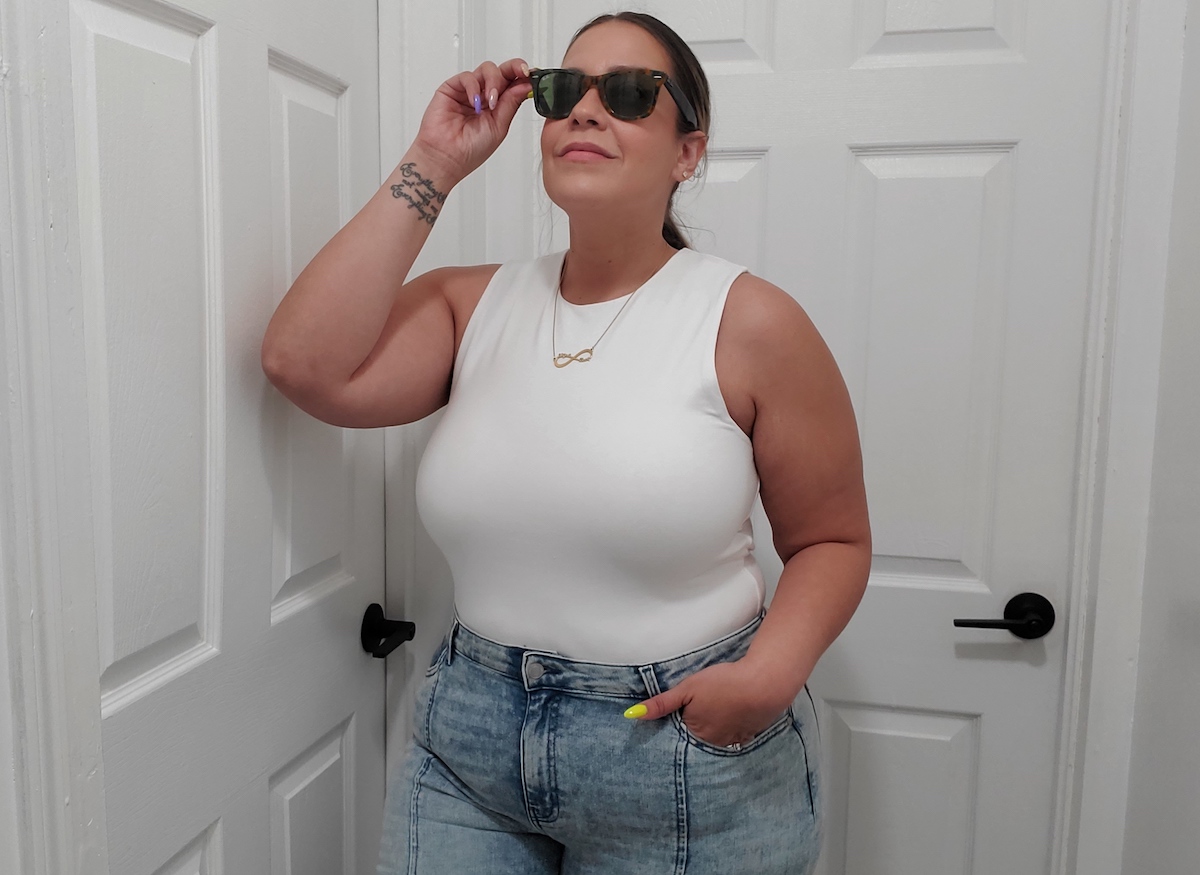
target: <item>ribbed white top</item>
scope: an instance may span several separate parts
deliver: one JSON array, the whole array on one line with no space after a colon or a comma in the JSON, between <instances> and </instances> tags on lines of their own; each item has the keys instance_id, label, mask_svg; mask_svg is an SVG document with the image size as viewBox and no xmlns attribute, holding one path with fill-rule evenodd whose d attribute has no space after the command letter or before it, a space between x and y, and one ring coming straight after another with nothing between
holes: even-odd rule
<instances>
[{"instance_id":1,"label":"ribbed white top","mask_svg":"<svg viewBox=\"0 0 1200 875\"><path fill-rule=\"evenodd\" d=\"M557 350L573 353L592 344L628 299L628 305L600 342L591 360L556 368L552 361L552 313L564 251L499 267L466 327L456 360L449 402L428 443L417 474L416 499L422 522L450 564L459 619L470 629L493 640L591 661L641 663L668 658L702 646L748 623L762 608L766 588L754 557L750 513L759 485L750 440L729 415L717 382L714 356L717 333L729 287L744 267L684 248L630 297L577 306L558 296Z\"/></svg>"}]
</instances>

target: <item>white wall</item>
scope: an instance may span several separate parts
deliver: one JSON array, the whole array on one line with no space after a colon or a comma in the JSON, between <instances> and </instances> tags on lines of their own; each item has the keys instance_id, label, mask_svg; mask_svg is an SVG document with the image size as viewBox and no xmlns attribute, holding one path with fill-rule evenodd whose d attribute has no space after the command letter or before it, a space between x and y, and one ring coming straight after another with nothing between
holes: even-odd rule
<instances>
[{"instance_id":1,"label":"white wall","mask_svg":"<svg viewBox=\"0 0 1200 875\"><path fill-rule=\"evenodd\" d=\"M17 664L15 657L19 644L17 607L14 597L17 591L15 549L17 500L13 476L15 461L11 444L11 427L19 406L12 401L13 393L8 389L17 381L13 372L11 350L14 333L6 318L12 311L14 289L7 259L0 255L0 386L5 388L4 404L0 408L0 873L21 873L18 810L22 794L19 788L17 756L17 705L14 672L9 668ZM0 241L4 241L9 231L7 216L0 216ZM0 173L7 177L6 150L0 144ZM4 102L0 97L0 138L5 137ZM8 204L7 186L0 182L0 204Z\"/></svg>"},{"instance_id":2,"label":"white wall","mask_svg":"<svg viewBox=\"0 0 1200 875\"><path fill-rule=\"evenodd\" d=\"M11 615L4 599L11 570L10 552L6 550L7 526L0 524L0 872L17 873L21 871L18 855L18 800L22 795L18 790L15 751L14 703L7 664L9 649L8 625ZM10 496L7 478L0 471L0 495ZM4 453L0 451L0 459L4 459ZM0 365L0 375L4 371ZM4 443L0 436L0 446Z\"/></svg>"},{"instance_id":3,"label":"white wall","mask_svg":"<svg viewBox=\"0 0 1200 875\"><path fill-rule=\"evenodd\" d=\"M10 649L15 643L10 628L13 624L15 607L10 594L15 591L15 566L13 544L15 525L15 488L12 481L13 457L11 442L11 428L17 407L12 401L13 393L5 391L5 403L0 408L0 872L20 872L18 829L18 775L16 757L16 705L10 670ZM11 258L0 252L0 385L8 389L15 381L12 350L15 333L9 318L14 309L15 295ZM0 241L7 250L13 234L9 208L11 193L8 183L10 175L8 116L9 110L8 91L0 89L0 204L6 205L0 216ZM0 30L7 23L0 10Z\"/></svg>"},{"instance_id":4,"label":"white wall","mask_svg":"<svg viewBox=\"0 0 1200 875\"><path fill-rule=\"evenodd\" d=\"M1180 875L1200 870L1200 753L1195 730L1200 724L1200 586L1196 572L1200 565L1200 374L1200 146L1200 0L1189 0L1177 152L1178 157L1171 227L1159 399L1142 610L1142 625L1123 870L1128 875Z\"/></svg>"}]
</instances>

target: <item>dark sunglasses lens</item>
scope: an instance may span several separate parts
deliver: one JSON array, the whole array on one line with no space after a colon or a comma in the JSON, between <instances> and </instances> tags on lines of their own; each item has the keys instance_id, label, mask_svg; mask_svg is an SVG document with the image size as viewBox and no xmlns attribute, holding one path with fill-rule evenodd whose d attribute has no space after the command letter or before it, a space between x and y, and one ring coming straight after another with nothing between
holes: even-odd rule
<instances>
[{"instance_id":1,"label":"dark sunglasses lens","mask_svg":"<svg viewBox=\"0 0 1200 875\"><path fill-rule=\"evenodd\" d=\"M535 109L545 117L557 119L566 118L581 96L582 75L568 71L554 71L541 75L537 80L535 90Z\"/></svg>"},{"instance_id":2,"label":"dark sunglasses lens","mask_svg":"<svg viewBox=\"0 0 1200 875\"><path fill-rule=\"evenodd\" d=\"M642 118L650 114L654 105L657 87L654 77L642 71L623 71L609 77L605 82L605 98L615 117L627 120Z\"/></svg>"}]
</instances>

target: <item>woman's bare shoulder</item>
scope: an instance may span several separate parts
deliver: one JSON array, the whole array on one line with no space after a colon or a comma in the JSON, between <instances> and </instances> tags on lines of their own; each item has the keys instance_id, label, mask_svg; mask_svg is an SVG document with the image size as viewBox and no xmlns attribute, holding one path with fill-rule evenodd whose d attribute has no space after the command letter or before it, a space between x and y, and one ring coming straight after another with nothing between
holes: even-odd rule
<instances>
[{"instance_id":1,"label":"woman's bare shoulder","mask_svg":"<svg viewBox=\"0 0 1200 875\"><path fill-rule=\"evenodd\" d=\"M792 294L762 278L746 272L735 279L730 289L721 323L721 335L728 340L729 346L748 361L757 361L768 368L781 357L828 356L828 349L818 330L803 307Z\"/></svg>"},{"instance_id":2,"label":"woman's bare shoulder","mask_svg":"<svg viewBox=\"0 0 1200 875\"><path fill-rule=\"evenodd\" d=\"M442 267L430 272L431 278L436 277L437 282L450 304L456 311L461 306L465 306L472 310L501 264L480 264L478 265L452 266Z\"/></svg>"},{"instance_id":3,"label":"woman's bare shoulder","mask_svg":"<svg viewBox=\"0 0 1200 875\"><path fill-rule=\"evenodd\" d=\"M466 326L490 281L501 265L496 263L464 266L446 266L430 271L426 276L437 284L452 313L455 327L454 351L457 355L457 350Z\"/></svg>"},{"instance_id":4,"label":"woman's bare shoulder","mask_svg":"<svg viewBox=\"0 0 1200 875\"><path fill-rule=\"evenodd\" d=\"M727 295L716 342L715 361L718 383L730 415L748 436L752 437L757 413L756 396L760 395L763 376L769 365L761 360L763 342L780 336L776 326L795 319L799 305L782 289L745 271L734 280Z\"/></svg>"},{"instance_id":5,"label":"woman's bare shoulder","mask_svg":"<svg viewBox=\"0 0 1200 875\"><path fill-rule=\"evenodd\" d=\"M731 409L758 410L769 397L776 395L780 383L802 383L829 378L830 353L826 344L801 304L789 293L775 284L747 272L740 275L731 285L720 324L717 348L718 377L723 389L728 388L727 400Z\"/></svg>"},{"instance_id":6,"label":"woman's bare shoulder","mask_svg":"<svg viewBox=\"0 0 1200 875\"><path fill-rule=\"evenodd\" d=\"M807 314L795 297L775 284L748 272L744 272L733 281L727 300L725 314L732 331L740 335L745 334L747 340L761 342L763 335L774 336L786 335L789 329L813 326ZM784 331L777 327L781 319L784 324ZM723 318L722 328L727 324Z\"/></svg>"}]
</instances>

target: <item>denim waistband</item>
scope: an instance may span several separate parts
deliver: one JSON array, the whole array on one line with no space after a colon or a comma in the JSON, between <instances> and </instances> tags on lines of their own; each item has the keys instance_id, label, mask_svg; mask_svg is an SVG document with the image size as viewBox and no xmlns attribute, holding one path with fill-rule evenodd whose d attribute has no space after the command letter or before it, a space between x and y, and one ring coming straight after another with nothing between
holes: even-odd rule
<instances>
[{"instance_id":1,"label":"denim waistband","mask_svg":"<svg viewBox=\"0 0 1200 875\"><path fill-rule=\"evenodd\" d=\"M754 634L765 616L764 610L747 624L710 644L666 660L641 664L619 664L570 659L556 653L502 644L481 636L464 626L456 615L447 636L446 663L460 655L524 684L526 690L553 689L628 697L639 697L673 687L689 675L709 665L739 659L746 653Z\"/></svg>"}]
</instances>

